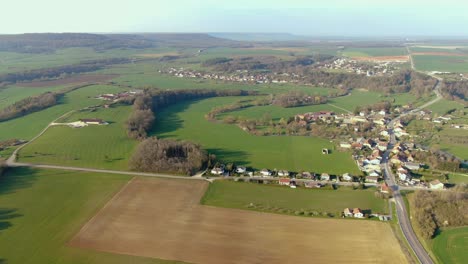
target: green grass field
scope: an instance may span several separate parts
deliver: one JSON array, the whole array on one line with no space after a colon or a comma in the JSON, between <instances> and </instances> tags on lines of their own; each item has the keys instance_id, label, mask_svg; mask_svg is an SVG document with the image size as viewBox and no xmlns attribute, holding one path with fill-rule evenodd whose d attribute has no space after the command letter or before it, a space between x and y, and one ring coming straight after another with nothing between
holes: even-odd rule
<instances>
[{"instance_id":1,"label":"green grass field","mask_svg":"<svg viewBox=\"0 0 468 264\"><path fill-rule=\"evenodd\" d=\"M402 47L390 47L386 48L347 48L342 52L344 56L353 57L364 57L385 56L400 56L407 55L407 53L406 48Z\"/></svg>"},{"instance_id":2,"label":"green grass field","mask_svg":"<svg viewBox=\"0 0 468 264\"><path fill-rule=\"evenodd\" d=\"M453 101L452 101L445 99L441 99L441 100L433 104L426 108L426 109L431 111L440 115L448 113L446 112L453 109L461 109L465 107L460 103Z\"/></svg>"},{"instance_id":3,"label":"green grass field","mask_svg":"<svg viewBox=\"0 0 468 264\"><path fill-rule=\"evenodd\" d=\"M263 137L250 135L233 125L215 123L207 121L204 117L213 107L230 103L243 98L235 97L209 99L193 102L185 102L171 106L157 113L157 120L153 134L161 138L175 138L193 141L200 144L211 153L216 154L218 158L226 162L230 161L259 169L266 167L271 169L306 170L318 172L341 173L347 172L354 173L359 173L358 169L351 157L350 153L334 151L331 155L321 155L321 148L334 149L334 144L326 140L312 137L286 136L273 136Z\"/></svg>"},{"instance_id":4,"label":"green grass field","mask_svg":"<svg viewBox=\"0 0 468 264\"><path fill-rule=\"evenodd\" d=\"M336 190L314 189L306 189L302 188L294 189L282 186L251 183L244 183L229 181L216 181L211 183L205 195L202 199L202 204L229 208L248 209L249 204L261 205L265 207L273 207L294 210L304 210L334 213L339 216L346 207L366 209L371 209L373 213L387 213L387 201L374 197L375 188L360 190L355 190L343 187Z\"/></svg>"},{"instance_id":5,"label":"green grass field","mask_svg":"<svg viewBox=\"0 0 468 264\"><path fill-rule=\"evenodd\" d=\"M432 250L438 259L439 263L448 264L459 264L466 263L468 256L468 227L463 227L459 228L456 228L444 230L438 235L434 239L432 245Z\"/></svg>"},{"instance_id":6,"label":"green grass field","mask_svg":"<svg viewBox=\"0 0 468 264\"><path fill-rule=\"evenodd\" d=\"M8 121L0 122L0 140L4 140L14 138L16 138L28 140L32 138L48 125L51 121L72 110L77 110L89 106L104 104L104 102L93 98L95 96L104 93L112 93L125 90L123 88L111 86L95 85L97 86L89 86L76 90L65 95L61 100L59 104L41 111L30 114L20 118L13 119Z\"/></svg>"},{"instance_id":7,"label":"green grass field","mask_svg":"<svg viewBox=\"0 0 468 264\"><path fill-rule=\"evenodd\" d=\"M468 72L468 56L452 56L422 55L413 55L413 60L417 69L423 71L436 71L447 72L464 73Z\"/></svg>"},{"instance_id":8,"label":"green grass field","mask_svg":"<svg viewBox=\"0 0 468 264\"><path fill-rule=\"evenodd\" d=\"M19 264L53 263L60 264L111 264L128 263L139 264L162 263L175 263L160 260L106 253L70 247L66 244L79 230L131 177L123 175L113 175L77 172L70 172L50 170L32 170L25 168L11 170L0 178L0 263Z\"/></svg>"},{"instance_id":9,"label":"green grass field","mask_svg":"<svg viewBox=\"0 0 468 264\"><path fill-rule=\"evenodd\" d=\"M10 86L6 88L0 89L0 110L14 103L23 99L31 96L35 96L47 92L52 91L56 91L64 88L63 86L47 87L40 87L30 88L22 87Z\"/></svg>"},{"instance_id":10,"label":"green grass field","mask_svg":"<svg viewBox=\"0 0 468 264\"><path fill-rule=\"evenodd\" d=\"M131 106L119 106L107 109L102 108L92 112L88 110L74 113L60 122L71 122L79 120L81 118L99 118L111 123L103 126L93 125L82 128L71 128L67 126L56 126L52 127L42 136L20 151L19 160L20 162L51 164L109 169L128 170L128 160L138 142L130 138L126 135L125 122L131 111Z\"/></svg>"}]
</instances>

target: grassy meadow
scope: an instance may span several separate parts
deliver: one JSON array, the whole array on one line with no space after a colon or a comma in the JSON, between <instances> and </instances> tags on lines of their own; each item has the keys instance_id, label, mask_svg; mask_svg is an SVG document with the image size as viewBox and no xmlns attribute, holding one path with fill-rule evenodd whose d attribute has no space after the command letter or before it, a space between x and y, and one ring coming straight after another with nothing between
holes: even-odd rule
<instances>
[{"instance_id":1,"label":"grassy meadow","mask_svg":"<svg viewBox=\"0 0 468 264\"><path fill-rule=\"evenodd\" d=\"M375 188L371 188L363 190L355 190L346 187L342 187L336 190L324 189L306 189L302 188L294 189L282 186L251 183L245 183L229 181L215 181L209 185L209 188L202 199L202 203L207 205L231 208L248 209L249 204L260 205L264 207L283 209L316 211L333 213L339 216L345 207L349 207L353 208L358 207L364 210L370 209L373 213L387 213L387 201L374 197Z\"/></svg>"},{"instance_id":2,"label":"grassy meadow","mask_svg":"<svg viewBox=\"0 0 468 264\"><path fill-rule=\"evenodd\" d=\"M99 118L105 120L110 125L92 125L81 128L71 128L67 126L56 126L50 127L46 133L20 151L19 162L53 164L68 166L75 166L108 169L128 170L128 160L138 142L130 138L126 135L125 122L131 111L131 106L118 106L107 109L101 108L95 111L88 110L76 112L59 122L73 122L83 118Z\"/></svg>"},{"instance_id":3,"label":"grassy meadow","mask_svg":"<svg viewBox=\"0 0 468 264\"><path fill-rule=\"evenodd\" d=\"M468 227L461 227L459 228L445 229L441 231L441 233L434 238L432 242L432 250L435 255L440 263L449 264L459 264L466 263L468 256Z\"/></svg>"},{"instance_id":4,"label":"grassy meadow","mask_svg":"<svg viewBox=\"0 0 468 264\"><path fill-rule=\"evenodd\" d=\"M104 102L100 100L94 99L95 96L104 93L113 93L125 90L119 87L103 85L95 85L82 88L66 94L57 105L48 108L38 112L32 113L23 117L1 122L0 123L0 140L4 140L14 138L28 140L34 137L52 121L66 113L71 111L80 109L85 107L104 104Z\"/></svg>"},{"instance_id":5,"label":"grassy meadow","mask_svg":"<svg viewBox=\"0 0 468 264\"><path fill-rule=\"evenodd\" d=\"M326 140L313 137L285 136L267 136L263 137L250 135L234 125L223 124L207 121L203 116L214 107L231 103L243 98L241 97L225 97L208 99L192 102L184 102L174 105L162 110L156 114L157 120L152 134L161 138L173 138L192 141L200 144L210 153L214 154L223 161L250 166L256 169L269 168L285 169L294 171L305 170L318 172L341 173L347 172L354 173L360 173L349 152L334 151L335 145ZM321 154L321 148L328 148L332 150L332 154L328 155Z\"/></svg>"},{"instance_id":6,"label":"grassy meadow","mask_svg":"<svg viewBox=\"0 0 468 264\"><path fill-rule=\"evenodd\" d=\"M131 176L121 175L113 175L78 172L70 172L55 170L33 170L26 168L12 169L0 178L0 263L23 264L49 263L64 264L108 264L131 263L135 264L176 263L154 259L106 253L70 247L66 244L94 214L117 192L130 180Z\"/></svg>"}]
</instances>

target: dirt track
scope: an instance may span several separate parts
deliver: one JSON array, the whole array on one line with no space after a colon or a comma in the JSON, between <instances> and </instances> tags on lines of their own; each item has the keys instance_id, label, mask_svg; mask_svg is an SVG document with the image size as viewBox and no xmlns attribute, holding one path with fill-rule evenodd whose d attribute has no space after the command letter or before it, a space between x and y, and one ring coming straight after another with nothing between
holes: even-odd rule
<instances>
[{"instance_id":1,"label":"dirt track","mask_svg":"<svg viewBox=\"0 0 468 264\"><path fill-rule=\"evenodd\" d=\"M207 182L180 180L145 178L136 178L128 184L103 208L90 220L69 243L73 246L116 253L182 261L194 263L220 264L227 263L407 263L389 225L378 222L296 217L221 208L210 207L199 205L199 201L207 186Z\"/></svg>"}]
</instances>

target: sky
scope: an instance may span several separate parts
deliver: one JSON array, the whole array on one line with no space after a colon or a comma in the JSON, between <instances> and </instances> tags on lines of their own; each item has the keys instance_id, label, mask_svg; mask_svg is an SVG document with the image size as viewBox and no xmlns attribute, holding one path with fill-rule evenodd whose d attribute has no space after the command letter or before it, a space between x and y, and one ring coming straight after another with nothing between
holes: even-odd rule
<instances>
[{"instance_id":1,"label":"sky","mask_svg":"<svg viewBox=\"0 0 468 264\"><path fill-rule=\"evenodd\" d=\"M111 33L134 32L236 32L259 33L288 33L312 36L468 36L468 0L462 0L284 0L280 1L274 0L1 0L0 5L0 34L34 33L41 32L102 32Z\"/></svg>"}]
</instances>

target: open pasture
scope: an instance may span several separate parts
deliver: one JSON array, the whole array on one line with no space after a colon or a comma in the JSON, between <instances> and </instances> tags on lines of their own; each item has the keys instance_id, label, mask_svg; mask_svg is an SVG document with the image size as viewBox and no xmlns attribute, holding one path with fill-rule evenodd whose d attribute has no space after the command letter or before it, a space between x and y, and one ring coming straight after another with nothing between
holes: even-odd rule
<instances>
[{"instance_id":1,"label":"open pasture","mask_svg":"<svg viewBox=\"0 0 468 264\"><path fill-rule=\"evenodd\" d=\"M210 207L199 205L199 201L207 186L208 182L198 181L160 179L148 178L136 178L127 185L83 227L69 244L76 247L114 253L184 261L194 263L216 264L233 263L372 263L405 263L406 260L389 226L385 223L370 221L349 221L326 219L315 219L253 212L249 211ZM358 251L359 258L349 258ZM338 247L341 254L335 253Z\"/></svg>"},{"instance_id":2,"label":"open pasture","mask_svg":"<svg viewBox=\"0 0 468 264\"><path fill-rule=\"evenodd\" d=\"M439 263L450 264L461 264L466 262L468 255L468 227L462 227L458 228L454 228L450 229L442 230L440 234L435 237L432 244L432 248L433 252L439 260Z\"/></svg>"},{"instance_id":3,"label":"open pasture","mask_svg":"<svg viewBox=\"0 0 468 264\"><path fill-rule=\"evenodd\" d=\"M348 152L335 151L335 145L327 140L314 137L290 136L258 136L250 135L234 125L223 124L207 121L204 116L214 107L229 104L244 98L240 97L226 97L224 98L214 98L191 102L184 102L166 108L157 113L157 119L152 134L161 138L173 138L192 141L201 144L209 153L214 154L222 161L250 166L256 169L269 168L285 169L293 171L307 170L309 171L334 173L338 174L347 172L359 174L359 170ZM333 152L329 155L321 154L321 148L328 148Z\"/></svg>"}]
</instances>

